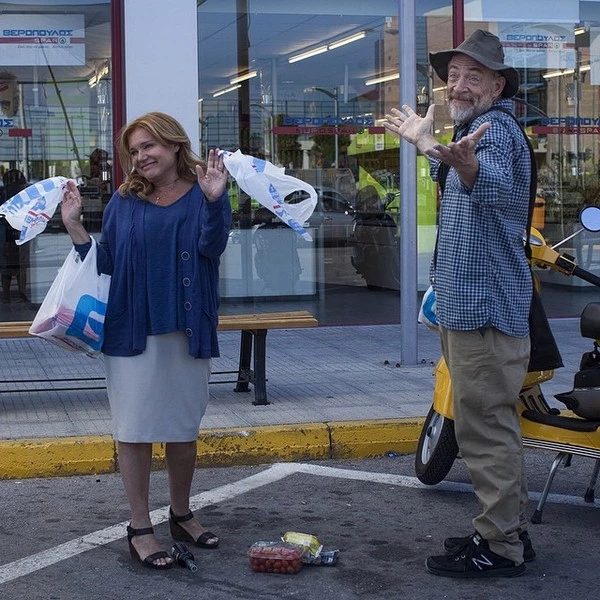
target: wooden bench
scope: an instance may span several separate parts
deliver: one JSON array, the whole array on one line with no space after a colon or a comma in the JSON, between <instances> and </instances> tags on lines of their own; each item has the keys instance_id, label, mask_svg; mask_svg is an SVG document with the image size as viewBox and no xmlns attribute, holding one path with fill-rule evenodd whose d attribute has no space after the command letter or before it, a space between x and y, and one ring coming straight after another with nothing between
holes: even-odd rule
<instances>
[{"instance_id":1,"label":"wooden bench","mask_svg":"<svg viewBox=\"0 0 600 600\"><path fill-rule=\"evenodd\" d=\"M233 382L236 383L235 392L247 392L251 383L254 388L254 405L267 405L266 379L266 334L271 329L288 329L312 327L318 326L318 320L308 311L292 311L288 312L261 313L219 316L218 331L241 331L240 350L238 367L237 371L223 371L213 372L214 376L232 373L238 374ZM0 338L36 337L28 333L31 322L21 321L17 322L0 322ZM104 377L97 377L29 379L24 380L6 379L2 377L0 383L26 383L104 380ZM73 389L72 387L64 388L47 388L56 391ZM211 381L211 383L228 383L228 381ZM85 388L87 389L102 389L104 386ZM26 390L9 390L13 391L28 391Z\"/></svg>"}]
</instances>

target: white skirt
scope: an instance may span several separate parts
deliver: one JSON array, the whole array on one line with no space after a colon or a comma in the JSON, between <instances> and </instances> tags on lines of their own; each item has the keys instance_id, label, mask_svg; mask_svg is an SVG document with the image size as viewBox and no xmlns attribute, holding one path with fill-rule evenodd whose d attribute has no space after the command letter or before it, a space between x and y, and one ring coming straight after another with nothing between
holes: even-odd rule
<instances>
[{"instance_id":1,"label":"white skirt","mask_svg":"<svg viewBox=\"0 0 600 600\"><path fill-rule=\"evenodd\" d=\"M201 420L205 412L209 397L208 386L211 368L211 359L195 359L188 354L188 339L182 331L168 334L148 336L146 349L142 354L131 357L104 356L107 389L113 424L113 438L118 441L136 443L161 442L189 442L197 439Z\"/></svg>"}]
</instances>

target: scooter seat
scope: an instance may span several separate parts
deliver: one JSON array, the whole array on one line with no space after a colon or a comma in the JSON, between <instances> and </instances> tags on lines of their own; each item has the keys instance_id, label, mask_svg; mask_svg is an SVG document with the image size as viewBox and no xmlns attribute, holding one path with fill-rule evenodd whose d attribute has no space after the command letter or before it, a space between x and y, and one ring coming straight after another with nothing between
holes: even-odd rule
<instances>
[{"instance_id":1,"label":"scooter seat","mask_svg":"<svg viewBox=\"0 0 600 600\"><path fill-rule=\"evenodd\" d=\"M596 432L600 427L600 420L591 420L551 414L541 413L537 411L528 409L522 412L522 416L530 421L563 429L581 432Z\"/></svg>"},{"instance_id":2,"label":"scooter seat","mask_svg":"<svg viewBox=\"0 0 600 600\"><path fill-rule=\"evenodd\" d=\"M581 315L580 322L580 332L583 337L596 340L600 338L600 302L593 302L587 304Z\"/></svg>"},{"instance_id":3,"label":"scooter seat","mask_svg":"<svg viewBox=\"0 0 600 600\"><path fill-rule=\"evenodd\" d=\"M600 420L600 386L593 387L589 386L577 386L577 377L586 371L581 371L575 376L576 386L572 391L563 393L555 394L555 398L564 403L567 408L583 419L594 421ZM593 378L597 380L600 375L600 369L589 370L596 376Z\"/></svg>"}]
</instances>

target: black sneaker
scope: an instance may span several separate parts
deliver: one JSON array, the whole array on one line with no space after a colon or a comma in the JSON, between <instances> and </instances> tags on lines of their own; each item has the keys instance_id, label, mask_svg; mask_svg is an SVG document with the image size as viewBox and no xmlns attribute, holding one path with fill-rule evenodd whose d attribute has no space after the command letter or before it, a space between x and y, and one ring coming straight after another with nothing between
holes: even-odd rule
<instances>
[{"instance_id":1,"label":"black sneaker","mask_svg":"<svg viewBox=\"0 0 600 600\"><path fill-rule=\"evenodd\" d=\"M472 538L476 534L474 533L469 536L459 537L451 537L444 540L443 546L445 551L450 554L455 554L467 546ZM534 560L536 556L535 549L534 551L529 533L525 531L519 534L519 538L523 545L523 557L525 562L530 562Z\"/></svg>"},{"instance_id":2,"label":"black sneaker","mask_svg":"<svg viewBox=\"0 0 600 600\"><path fill-rule=\"evenodd\" d=\"M467 545L455 554L451 555L431 556L426 561L426 567L429 572L438 576L458 578L516 577L525 573L525 563L517 564L491 551L486 541L477 534L474 534Z\"/></svg>"}]
</instances>

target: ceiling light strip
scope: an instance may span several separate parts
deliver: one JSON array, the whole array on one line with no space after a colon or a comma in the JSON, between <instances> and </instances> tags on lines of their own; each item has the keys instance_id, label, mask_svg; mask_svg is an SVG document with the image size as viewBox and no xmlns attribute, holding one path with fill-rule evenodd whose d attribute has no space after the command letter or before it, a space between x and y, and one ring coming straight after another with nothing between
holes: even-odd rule
<instances>
[{"instance_id":1,"label":"ceiling light strip","mask_svg":"<svg viewBox=\"0 0 600 600\"><path fill-rule=\"evenodd\" d=\"M569 75L574 74L575 70L573 69L567 69L563 70L553 71L547 73L543 75L543 78L548 79L558 77L565 75Z\"/></svg>"},{"instance_id":2,"label":"ceiling light strip","mask_svg":"<svg viewBox=\"0 0 600 600\"><path fill-rule=\"evenodd\" d=\"M365 38L367 34L367 30L363 30L356 33L332 42L326 45L323 45L313 49L293 56L288 59L288 63L293 63L326 52L326 51L335 49L345 45L359 40Z\"/></svg>"},{"instance_id":3,"label":"ceiling light strip","mask_svg":"<svg viewBox=\"0 0 600 600\"><path fill-rule=\"evenodd\" d=\"M373 85L379 83L381 83L394 80L399 78L399 73L395 73L388 75L379 77L368 80L365 81L365 85Z\"/></svg>"},{"instance_id":4,"label":"ceiling light strip","mask_svg":"<svg viewBox=\"0 0 600 600\"><path fill-rule=\"evenodd\" d=\"M324 45L291 57L288 60L289 63L297 62L311 57L325 52L328 50L328 46Z\"/></svg>"},{"instance_id":5,"label":"ceiling light strip","mask_svg":"<svg viewBox=\"0 0 600 600\"><path fill-rule=\"evenodd\" d=\"M241 75L239 75L230 79L230 84L237 84L257 76L258 75L258 71L257 70L253 70Z\"/></svg>"},{"instance_id":6,"label":"ceiling light strip","mask_svg":"<svg viewBox=\"0 0 600 600\"><path fill-rule=\"evenodd\" d=\"M214 93L213 93L212 97L215 98L217 97L233 91L237 89L241 88L241 84L237 84L226 88L221 89Z\"/></svg>"},{"instance_id":7,"label":"ceiling light strip","mask_svg":"<svg viewBox=\"0 0 600 600\"><path fill-rule=\"evenodd\" d=\"M342 46L364 38L367 35L365 30L357 32L357 33L342 39L335 41L328 45L328 50L332 50Z\"/></svg>"}]
</instances>

